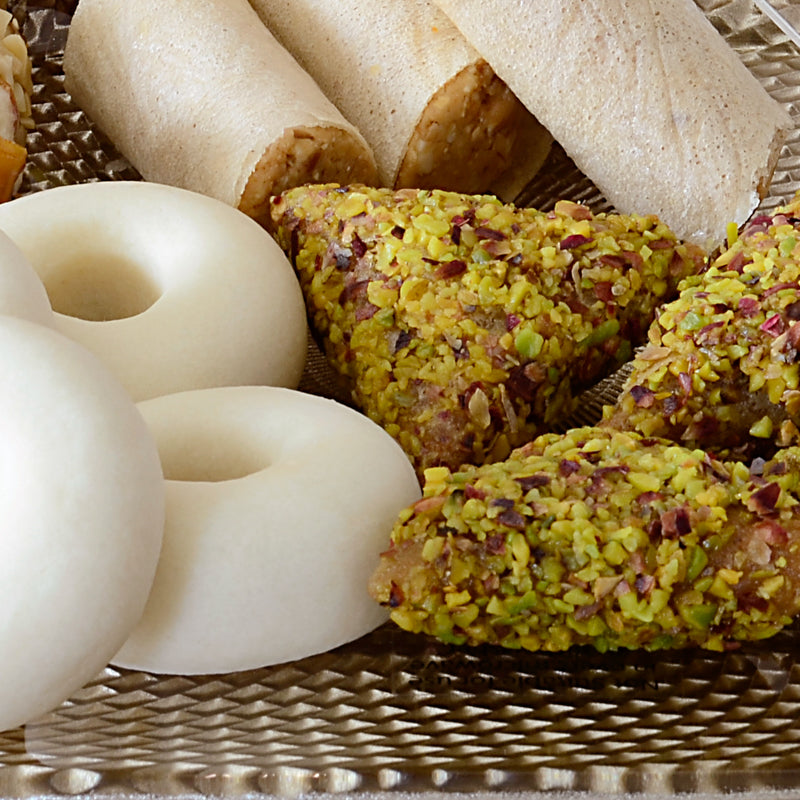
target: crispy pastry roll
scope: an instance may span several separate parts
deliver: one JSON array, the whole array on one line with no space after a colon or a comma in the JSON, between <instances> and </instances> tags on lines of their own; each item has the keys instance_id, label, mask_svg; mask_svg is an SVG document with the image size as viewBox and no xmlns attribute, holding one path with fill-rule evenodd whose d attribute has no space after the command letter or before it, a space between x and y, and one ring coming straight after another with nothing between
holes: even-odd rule
<instances>
[{"instance_id":1,"label":"crispy pastry roll","mask_svg":"<svg viewBox=\"0 0 800 800\"><path fill-rule=\"evenodd\" d=\"M450 643L559 651L574 645L590 644L602 651L623 648L657 649L692 646L720 650L773 635L800 612L800 527L798 492L800 450L786 449L756 474L739 462L717 462L704 452L635 434L596 428L584 428L543 436L513 453L507 461L453 472L441 467L427 471L423 498L401 513L369 585L372 596L390 610L392 619L405 630L428 634Z\"/></svg>"},{"instance_id":2,"label":"crispy pastry roll","mask_svg":"<svg viewBox=\"0 0 800 800\"><path fill-rule=\"evenodd\" d=\"M469 192L491 192L511 201L539 169L553 140L431 0L250 0L252 6L281 43L293 54L348 119L358 127L372 147L377 161L381 184L389 187L438 188Z\"/></svg>"},{"instance_id":3,"label":"crispy pastry roll","mask_svg":"<svg viewBox=\"0 0 800 800\"><path fill-rule=\"evenodd\" d=\"M785 109L771 98L692 0L557 0L549 2L515 2L511 11L506 0L435 0L468 39L620 213L630 213L643 208L655 213L681 237L705 243L709 236L716 244L724 238L728 221L744 224L767 189L780 151L793 123Z\"/></svg>"},{"instance_id":4,"label":"crispy pastry roll","mask_svg":"<svg viewBox=\"0 0 800 800\"><path fill-rule=\"evenodd\" d=\"M649 344L638 353L615 407L605 409L605 424L680 441L690 446L700 446L730 458L770 457L777 448L800 443L800 196L773 214L755 217L717 258L706 272L685 279L678 298L665 306L659 313L649 333Z\"/></svg>"},{"instance_id":5,"label":"crispy pastry roll","mask_svg":"<svg viewBox=\"0 0 800 800\"><path fill-rule=\"evenodd\" d=\"M702 252L679 242L655 216L594 215L583 205L561 201L550 214L502 203L495 197L437 191L377 189L323 185L293 188L273 200L273 233L295 265L305 295L310 323L332 365L349 383L354 403L398 440L420 472L430 466L476 463L503 458L516 446L547 430L571 410L577 393L629 359L634 345L641 343L659 303L673 295L679 280L701 268Z\"/></svg>"},{"instance_id":6,"label":"crispy pastry roll","mask_svg":"<svg viewBox=\"0 0 800 800\"><path fill-rule=\"evenodd\" d=\"M266 29L246 0L217 0L199 3L192 0L117 2L110 0L81 0L71 23L64 59L65 85L74 98L146 180L179 186L220 199L261 221L268 212L268 196L290 186L319 180L378 180L372 151L358 132L325 97L317 85Z\"/></svg>"},{"instance_id":7,"label":"crispy pastry roll","mask_svg":"<svg viewBox=\"0 0 800 800\"><path fill-rule=\"evenodd\" d=\"M20 33L18 23L6 9L6 2L0 2L0 31L2 35L0 42L0 202L9 199L18 183L27 159L26 141L27 131L33 128L31 97L33 89L31 63L26 42Z\"/></svg>"}]
</instances>

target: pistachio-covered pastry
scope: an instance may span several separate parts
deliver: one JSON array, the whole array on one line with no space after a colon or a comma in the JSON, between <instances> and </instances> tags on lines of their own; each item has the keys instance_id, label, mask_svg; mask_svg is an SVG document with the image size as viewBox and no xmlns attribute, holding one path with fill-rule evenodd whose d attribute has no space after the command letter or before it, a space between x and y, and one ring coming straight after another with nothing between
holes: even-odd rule
<instances>
[{"instance_id":1,"label":"pistachio-covered pastry","mask_svg":"<svg viewBox=\"0 0 800 800\"><path fill-rule=\"evenodd\" d=\"M600 650L697 646L718 651L775 634L800 611L800 519L798 515L799 449L791 448L754 470L739 462L719 462L700 450L691 450L670 442L602 428L580 428L561 436L548 433L516 451L504 462L452 471L442 467L427 470L423 498L401 513L370 584L371 595L390 610L392 619L405 630L432 635L448 643L557 651L588 643Z\"/></svg>"},{"instance_id":2,"label":"pistachio-covered pastry","mask_svg":"<svg viewBox=\"0 0 800 800\"><path fill-rule=\"evenodd\" d=\"M679 297L661 310L649 334L649 344L636 355L630 375L615 407L606 409L606 424L681 441L691 447L701 446L717 454L749 460L754 457L770 457L778 447L800 444L800 223L800 196L774 213L756 217L738 234L732 228L728 245L705 272L685 279Z\"/></svg>"},{"instance_id":3,"label":"pistachio-covered pastry","mask_svg":"<svg viewBox=\"0 0 800 800\"><path fill-rule=\"evenodd\" d=\"M421 474L425 467L501 460L515 447L548 429L573 409L577 393L629 359L634 346L643 341L657 305L672 296L680 279L699 270L704 256L698 248L683 244L654 216L593 215L586 206L560 201L550 213L500 203L495 197L438 191L377 189L328 185L298 187L272 199L272 230L295 265L305 296L311 325L333 366L351 385L353 402L399 441Z\"/></svg>"}]
</instances>

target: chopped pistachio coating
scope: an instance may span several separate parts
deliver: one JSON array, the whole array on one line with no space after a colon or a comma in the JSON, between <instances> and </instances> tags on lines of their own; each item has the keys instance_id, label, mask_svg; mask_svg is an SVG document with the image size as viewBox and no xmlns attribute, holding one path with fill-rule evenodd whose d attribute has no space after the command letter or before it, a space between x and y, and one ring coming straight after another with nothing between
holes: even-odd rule
<instances>
[{"instance_id":1,"label":"chopped pistachio coating","mask_svg":"<svg viewBox=\"0 0 800 800\"><path fill-rule=\"evenodd\" d=\"M560 201L550 213L503 204L493 196L475 196L439 191L377 189L358 186L317 185L294 188L272 199L272 232L294 264L305 295L311 327L334 368L346 379L355 405L396 438L420 473L428 466L497 461L571 412L576 395L630 358L633 347L643 341L658 304L675 294L680 279L701 269L704 256L698 248L680 243L655 216L593 215L584 205Z\"/></svg>"},{"instance_id":2,"label":"chopped pistachio coating","mask_svg":"<svg viewBox=\"0 0 800 800\"><path fill-rule=\"evenodd\" d=\"M755 217L739 234L732 229L728 245L703 273L684 279L679 296L661 310L649 333L649 344L636 353L631 372L614 408L605 409L606 422L616 427L669 438L693 447L701 446L722 457L744 459L771 457L777 448L800 443L800 196L771 215Z\"/></svg>"},{"instance_id":3,"label":"chopped pistachio coating","mask_svg":"<svg viewBox=\"0 0 800 800\"><path fill-rule=\"evenodd\" d=\"M442 467L427 470L423 498L402 512L369 587L373 598L390 609L392 619L405 630L428 634L448 643L556 651L587 643L602 651L621 648L657 649L696 646L713 650L729 649L742 640L759 640L778 632L800 609L800 523L798 497L800 449L789 448L755 472L740 462L718 462L700 450L692 450L668 441L600 427L588 427L542 436L514 452L507 461L454 471Z\"/></svg>"}]
</instances>

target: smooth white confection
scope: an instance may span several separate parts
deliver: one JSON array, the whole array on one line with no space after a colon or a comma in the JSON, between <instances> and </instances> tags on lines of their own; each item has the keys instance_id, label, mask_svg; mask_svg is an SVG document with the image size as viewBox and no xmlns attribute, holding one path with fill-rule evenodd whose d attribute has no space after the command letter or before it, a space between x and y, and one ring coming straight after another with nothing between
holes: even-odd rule
<instances>
[{"instance_id":1,"label":"smooth white confection","mask_svg":"<svg viewBox=\"0 0 800 800\"><path fill-rule=\"evenodd\" d=\"M15 241L43 281L55 313L55 327L96 354L108 365L136 401L174 392L223 385L265 384L295 387L300 381L307 351L307 326L302 294L290 264L272 237L249 217L221 202L183 189L143 182L97 182L60 187L18 198L0 206L0 227Z\"/></svg>"},{"instance_id":2,"label":"smooth white confection","mask_svg":"<svg viewBox=\"0 0 800 800\"><path fill-rule=\"evenodd\" d=\"M399 511L420 497L419 485L407 457L392 438L368 418L336 401L277 387L230 387L194 391L163 397L138 404L158 443L167 484L167 515L163 551L150 598L143 619L112 663L149 672L191 674L231 672L289 661L319 653L360 637L386 620L385 612L368 596L367 584Z\"/></svg>"},{"instance_id":3,"label":"smooth white confection","mask_svg":"<svg viewBox=\"0 0 800 800\"><path fill-rule=\"evenodd\" d=\"M6 234L0 231L0 314L15 316L52 327L54 323L53 312L44 285L33 268L14 241Z\"/></svg>"},{"instance_id":4,"label":"smooth white confection","mask_svg":"<svg viewBox=\"0 0 800 800\"><path fill-rule=\"evenodd\" d=\"M0 316L0 425L2 440L0 451L0 580L3 608L0 618L0 730L16 727L56 707L104 668L140 618L155 574L163 534L165 499L164 481L156 445L133 401L104 365L89 352L50 328L10 316Z\"/></svg>"}]
</instances>

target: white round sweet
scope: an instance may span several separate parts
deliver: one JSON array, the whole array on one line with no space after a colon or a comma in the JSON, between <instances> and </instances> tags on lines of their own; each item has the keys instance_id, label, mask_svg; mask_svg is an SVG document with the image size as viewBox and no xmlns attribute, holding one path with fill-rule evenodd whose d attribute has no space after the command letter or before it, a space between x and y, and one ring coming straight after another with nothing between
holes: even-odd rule
<instances>
[{"instance_id":1,"label":"white round sweet","mask_svg":"<svg viewBox=\"0 0 800 800\"><path fill-rule=\"evenodd\" d=\"M167 483L167 514L163 551L144 617L112 663L155 673L201 674L238 671L293 660L331 649L366 634L387 619L384 611L368 596L367 585L399 511L419 497L420 489L410 462L395 441L381 428L351 408L321 397L276 387L223 387L165 396L138 404L158 444Z\"/></svg>"},{"instance_id":2,"label":"white round sweet","mask_svg":"<svg viewBox=\"0 0 800 800\"><path fill-rule=\"evenodd\" d=\"M4 232L0 231L0 314L15 316L52 327L54 323L54 315L44 285L33 268L14 241Z\"/></svg>"},{"instance_id":3,"label":"white round sweet","mask_svg":"<svg viewBox=\"0 0 800 800\"><path fill-rule=\"evenodd\" d=\"M156 445L133 401L104 365L89 352L50 328L10 316L0 316L0 437L0 506L3 518L0 527L0 583L4 607L0 620L0 730L16 727L57 706L99 672L122 645L142 613L154 577L163 534L165 499L164 481Z\"/></svg>"},{"instance_id":4,"label":"white round sweet","mask_svg":"<svg viewBox=\"0 0 800 800\"><path fill-rule=\"evenodd\" d=\"M0 227L16 242L42 280L55 313L55 327L86 347L107 363L136 401L178 391L224 385L253 384L296 386L302 374L307 346L306 316L300 288L289 262L273 238L249 217L219 201L182 189L153 183L124 181L69 185L31 194L0 205Z\"/></svg>"}]
</instances>

